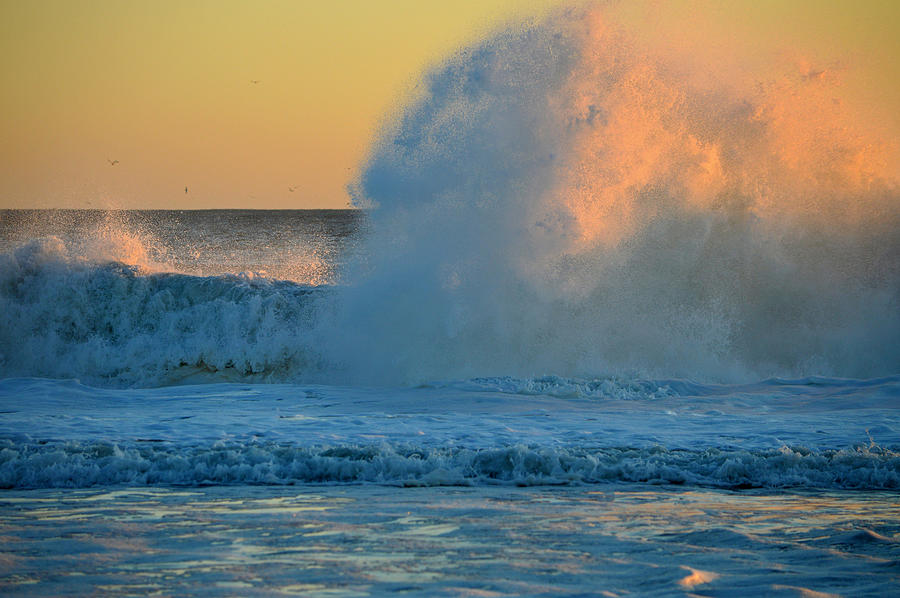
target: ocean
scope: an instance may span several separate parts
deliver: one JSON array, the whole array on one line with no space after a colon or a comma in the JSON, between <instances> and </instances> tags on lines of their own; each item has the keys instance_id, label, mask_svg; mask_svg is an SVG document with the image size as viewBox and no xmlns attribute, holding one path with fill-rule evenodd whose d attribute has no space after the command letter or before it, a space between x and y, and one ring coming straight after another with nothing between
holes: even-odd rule
<instances>
[{"instance_id":1,"label":"ocean","mask_svg":"<svg viewBox=\"0 0 900 598\"><path fill-rule=\"evenodd\" d=\"M0 582L4 595L603 596L887 596L900 589L900 188L876 127L858 127L828 78L790 71L770 79L708 77L708 67L673 50L642 49L596 14L565 10L533 25L502 31L426 72L419 89L375 136L369 154L348 188L356 210L8 210L0 212Z\"/></svg>"},{"instance_id":2,"label":"ocean","mask_svg":"<svg viewBox=\"0 0 900 598\"><path fill-rule=\"evenodd\" d=\"M359 254L367 216L355 211L210 211L198 212L6 211L2 217L2 369L0 390L0 519L4 533L2 586L6 595L342 595L724 595L887 595L897 586L900 557L900 376L860 379L810 377L727 384L629 376L485 376L384 384L354 382L341 365L326 367L311 352L307 334L320 309L332 314L343 266ZM192 256L173 265L171 256Z\"/></svg>"}]
</instances>

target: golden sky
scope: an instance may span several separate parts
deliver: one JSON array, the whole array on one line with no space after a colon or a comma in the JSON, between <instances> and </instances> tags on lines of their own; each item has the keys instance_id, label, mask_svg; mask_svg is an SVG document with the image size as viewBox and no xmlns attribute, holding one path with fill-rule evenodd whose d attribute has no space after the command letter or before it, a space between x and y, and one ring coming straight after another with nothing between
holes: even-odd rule
<instances>
[{"instance_id":1,"label":"golden sky","mask_svg":"<svg viewBox=\"0 0 900 598\"><path fill-rule=\"evenodd\" d=\"M0 208L53 207L141 208L287 208L346 207L346 186L359 166L379 124L414 84L422 70L463 44L473 42L506 22L532 18L559 0L340 0L329 2L298 0L233 1L229 0L0 0ZM727 44L736 37L751 45L810 48L827 59L844 60L859 84L859 101L884 114L886 129L897 131L900 102L900 9L894 0L827 1L785 0L721 1L679 0L672 2L623 3L620 7L634 26L652 36L654 28L677 22L707 33L711 43Z\"/></svg>"}]
</instances>

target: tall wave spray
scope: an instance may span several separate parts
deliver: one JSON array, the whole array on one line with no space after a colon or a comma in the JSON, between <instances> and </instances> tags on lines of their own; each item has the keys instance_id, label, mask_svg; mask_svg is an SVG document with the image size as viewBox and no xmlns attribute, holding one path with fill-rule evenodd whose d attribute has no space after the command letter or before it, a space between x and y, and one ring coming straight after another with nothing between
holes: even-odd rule
<instances>
[{"instance_id":1,"label":"tall wave spray","mask_svg":"<svg viewBox=\"0 0 900 598\"><path fill-rule=\"evenodd\" d=\"M369 258L355 272L357 283L342 291L331 352L347 369L365 379L408 382L489 374L589 376L614 373L724 380L811 374L865 377L900 372L900 197L896 165L887 146L868 135L834 96L832 73L797 61L775 75L738 77L697 67L680 52L643 49L597 9L561 12L540 25L504 33L459 54L426 76L421 93L380 136L355 187L357 204L372 208Z\"/></svg>"}]
</instances>

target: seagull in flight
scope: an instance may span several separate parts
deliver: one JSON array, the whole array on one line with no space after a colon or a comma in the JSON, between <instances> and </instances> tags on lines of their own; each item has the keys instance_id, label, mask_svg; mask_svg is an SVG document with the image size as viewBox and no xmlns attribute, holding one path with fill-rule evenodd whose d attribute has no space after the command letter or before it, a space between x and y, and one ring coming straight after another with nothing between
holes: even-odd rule
<instances>
[{"instance_id":1,"label":"seagull in flight","mask_svg":"<svg viewBox=\"0 0 900 598\"><path fill-rule=\"evenodd\" d=\"M251 80L249 81L253 84L257 84L261 82L261 80Z\"/></svg>"},{"instance_id":2,"label":"seagull in flight","mask_svg":"<svg viewBox=\"0 0 900 598\"><path fill-rule=\"evenodd\" d=\"M111 166L114 166L118 164L119 162L120 161L116 159L116 160L107 159Z\"/></svg>"}]
</instances>

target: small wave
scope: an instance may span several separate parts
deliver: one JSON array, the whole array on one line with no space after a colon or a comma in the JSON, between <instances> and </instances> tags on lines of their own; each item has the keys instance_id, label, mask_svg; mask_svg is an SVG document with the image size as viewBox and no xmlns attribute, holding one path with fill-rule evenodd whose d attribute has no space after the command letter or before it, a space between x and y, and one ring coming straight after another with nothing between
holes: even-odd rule
<instances>
[{"instance_id":1,"label":"small wave","mask_svg":"<svg viewBox=\"0 0 900 598\"><path fill-rule=\"evenodd\" d=\"M544 485L631 482L739 488L793 488L900 489L900 453L876 446L861 446L840 450L813 451L798 447L759 451L708 449L699 450L668 450L664 448L567 448L518 445L494 448L396 446L388 444L303 447L270 443L225 443L186 447L150 439L126 444L98 442L26 443L5 442L0 450L0 488L87 487L120 484L156 485L303 484L375 483L411 486L424 485Z\"/></svg>"},{"instance_id":2,"label":"small wave","mask_svg":"<svg viewBox=\"0 0 900 598\"><path fill-rule=\"evenodd\" d=\"M645 380L614 377L601 377L589 379L570 378L549 375L532 378L519 378L507 376L474 378L469 380L435 384L434 386L444 386L463 391L492 392L519 395L542 395L563 398L576 398L638 400L666 398L675 394L668 384Z\"/></svg>"}]
</instances>

